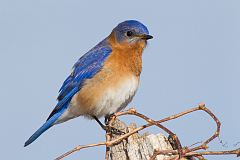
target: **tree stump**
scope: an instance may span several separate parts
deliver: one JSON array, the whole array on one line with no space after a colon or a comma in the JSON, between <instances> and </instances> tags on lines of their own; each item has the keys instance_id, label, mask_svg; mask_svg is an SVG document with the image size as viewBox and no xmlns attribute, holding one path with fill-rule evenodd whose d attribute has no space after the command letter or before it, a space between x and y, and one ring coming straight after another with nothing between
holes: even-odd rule
<instances>
[{"instance_id":1,"label":"tree stump","mask_svg":"<svg viewBox=\"0 0 240 160\"><path fill-rule=\"evenodd\" d=\"M113 160L149 160L151 156L152 156L155 149L168 150L172 150L172 147L168 140L164 135L160 133L155 135L153 134L145 133L142 135L138 134L140 133L135 133L126 139L115 145L111 147L110 148L110 159ZM126 133L133 130L137 128L136 124L131 124L128 126L124 123L117 119L112 123L113 127L118 129ZM169 160L175 157L175 156L162 155L158 155L155 160ZM110 135L111 139L112 140L120 136L121 135Z\"/></svg>"}]
</instances>

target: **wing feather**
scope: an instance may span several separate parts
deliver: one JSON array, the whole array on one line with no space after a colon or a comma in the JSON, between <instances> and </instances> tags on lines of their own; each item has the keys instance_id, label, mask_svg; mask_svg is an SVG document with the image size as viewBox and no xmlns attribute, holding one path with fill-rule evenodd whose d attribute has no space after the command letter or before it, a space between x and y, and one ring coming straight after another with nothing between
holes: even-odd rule
<instances>
[{"instance_id":1,"label":"wing feather","mask_svg":"<svg viewBox=\"0 0 240 160\"><path fill-rule=\"evenodd\" d=\"M57 105L55 107L47 119L48 120L49 119L56 113L63 109L63 107L68 107L68 105L64 105L64 104L69 103L74 95L80 90L83 85L84 81L93 77L96 73L100 71L106 59L110 54L112 51L106 40L104 40L84 55L77 61L73 67L73 71L72 72L63 83L63 84L59 91L59 95L57 99L58 101Z\"/></svg>"}]
</instances>

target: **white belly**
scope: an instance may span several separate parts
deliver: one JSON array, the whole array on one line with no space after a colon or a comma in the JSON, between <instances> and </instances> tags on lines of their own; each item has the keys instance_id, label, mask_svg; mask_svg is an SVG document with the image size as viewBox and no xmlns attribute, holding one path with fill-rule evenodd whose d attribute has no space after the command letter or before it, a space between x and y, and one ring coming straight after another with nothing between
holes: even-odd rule
<instances>
[{"instance_id":1,"label":"white belly","mask_svg":"<svg viewBox=\"0 0 240 160\"><path fill-rule=\"evenodd\" d=\"M93 112L95 116L100 117L108 115L114 113L123 109L130 103L137 90L139 82L137 78L133 76L131 77L130 77L121 82L119 86L113 87L109 87L105 92L104 90L102 98L98 101L98 102L94 108Z\"/></svg>"},{"instance_id":2,"label":"white belly","mask_svg":"<svg viewBox=\"0 0 240 160\"><path fill-rule=\"evenodd\" d=\"M82 115L87 117L91 119L93 115L99 118L114 113L123 109L130 103L137 90L139 83L139 79L134 76L130 76L130 77L123 80L116 86L110 86L104 90L103 91L99 99L95 105L93 106L81 106L78 102L76 94L72 99L71 102L68 107L55 123L56 124L64 122L68 120ZM91 108L90 110L88 109L85 108Z\"/></svg>"}]
</instances>

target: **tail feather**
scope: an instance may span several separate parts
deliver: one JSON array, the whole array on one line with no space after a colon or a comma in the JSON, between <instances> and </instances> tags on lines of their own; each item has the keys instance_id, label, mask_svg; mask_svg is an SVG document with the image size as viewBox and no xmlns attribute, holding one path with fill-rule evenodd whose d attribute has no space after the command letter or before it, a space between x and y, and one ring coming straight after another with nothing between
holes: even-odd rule
<instances>
[{"instance_id":1,"label":"tail feather","mask_svg":"<svg viewBox=\"0 0 240 160\"><path fill-rule=\"evenodd\" d=\"M31 136L25 143L24 146L25 147L32 143L34 141L43 133L51 127L52 127L55 121L61 116L63 112L59 112L57 113L56 113L48 120Z\"/></svg>"}]
</instances>

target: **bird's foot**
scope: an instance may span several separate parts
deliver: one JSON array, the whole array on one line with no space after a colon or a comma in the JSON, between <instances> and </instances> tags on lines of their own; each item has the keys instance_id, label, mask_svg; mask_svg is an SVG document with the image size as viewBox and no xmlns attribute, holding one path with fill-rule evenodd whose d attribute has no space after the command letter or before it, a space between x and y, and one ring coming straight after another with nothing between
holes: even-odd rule
<instances>
[{"instance_id":1,"label":"bird's foot","mask_svg":"<svg viewBox=\"0 0 240 160\"><path fill-rule=\"evenodd\" d=\"M105 116L105 122L104 120L105 124L105 129L104 130L109 133L118 135L122 135L126 133L122 131L113 127L109 126L111 124L109 124L113 117L114 119L115 116L113 112L112 114L108 115Z\"/></svg>"},{"instance_id":2,"label":"bird's foot","mask_svg":"<svg viewBox=\"0 0 240 160\"><path fill-rule=\"evenodd\" d=\"M115 118L113 117L115 116L113 112L112 114L108 115L105 116L105 120L104 121L105 125L109 125L109 121L110 122L112 118Z\"/></svg>"},{"instance_id":3,"label":"bird's foot","mask_svg":"<svg viewBox=\"0 0 240 160\"><path fill-rule=\"evenodd\" d=\"M105 121L106 125L102 124L100 120L95 116L92 116L97 122L101 127L103 129L108 133L119 135L122 135L126 133L122 131L120 131L120 130L113 127L109 125L109 122L112 116L115 116L113 114L105 117ZM109 120L106 120L107 119Z\"/></svg>"},{"instance_id":4,"label":"bird's foot","mask_svg":"<svg viewBox=\"0 0 240 160\"><path fill-rule=\"evenodd\" d=\"M108 125L106 125L102 128L108 133L118 135L122 135L126 133L120 130L115 128Z\"/></svg>"}]
</instances>

